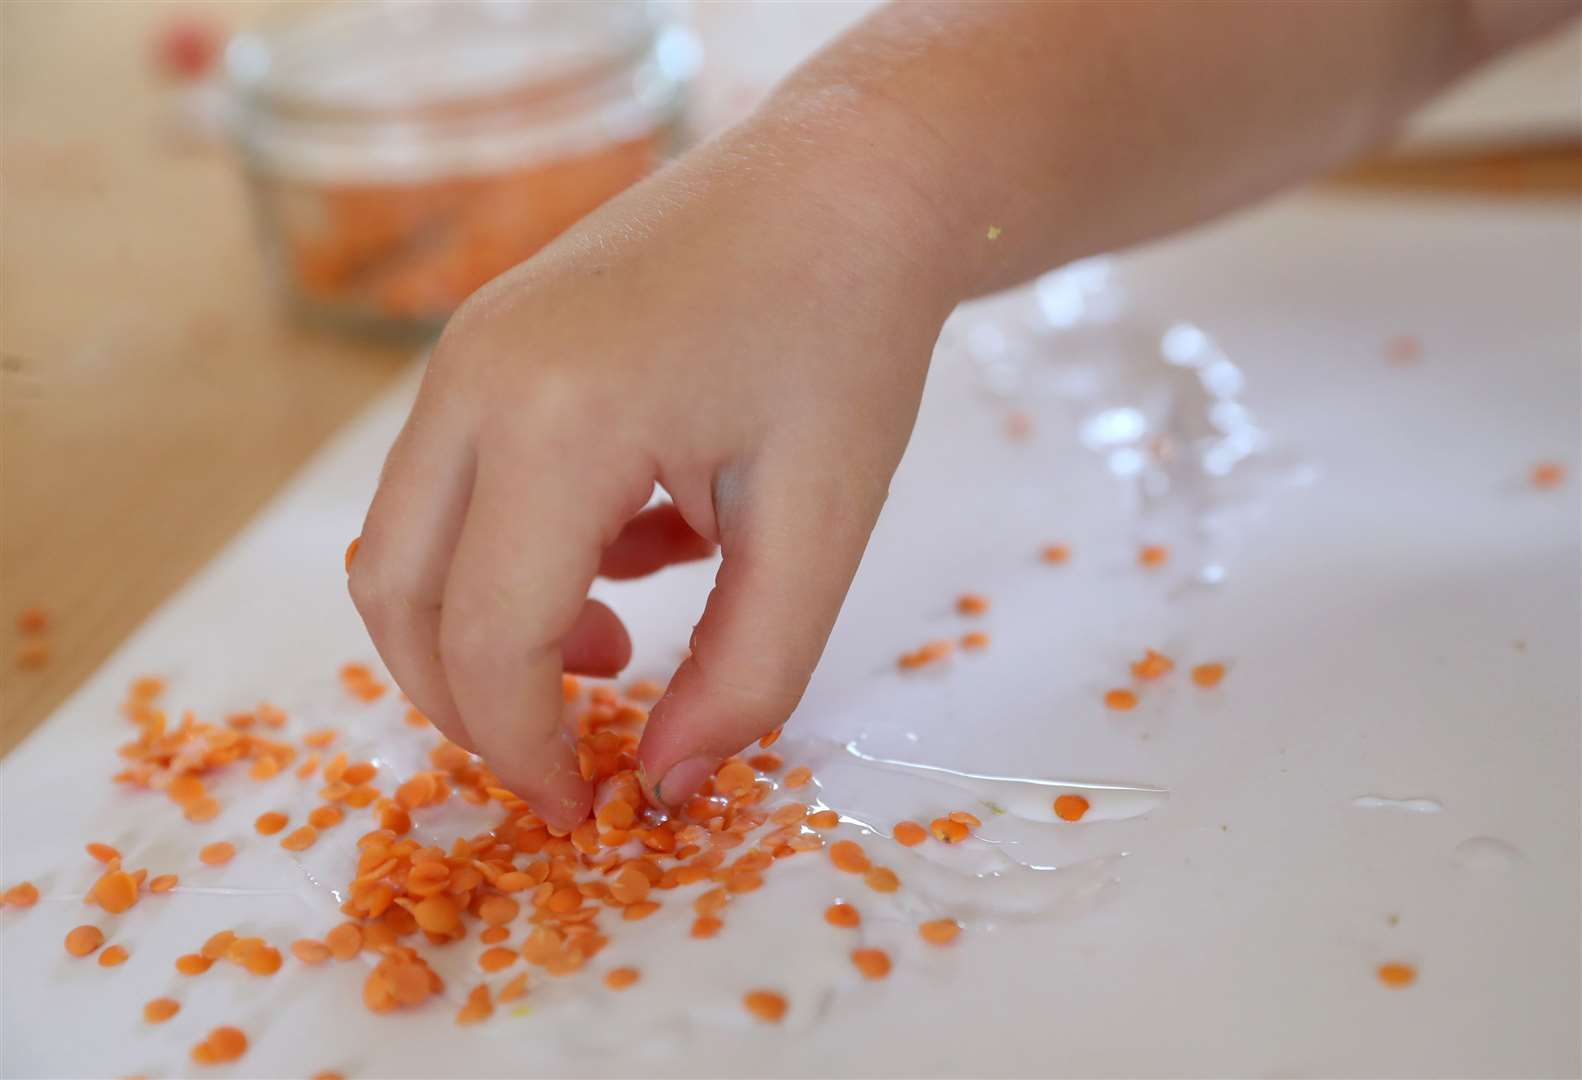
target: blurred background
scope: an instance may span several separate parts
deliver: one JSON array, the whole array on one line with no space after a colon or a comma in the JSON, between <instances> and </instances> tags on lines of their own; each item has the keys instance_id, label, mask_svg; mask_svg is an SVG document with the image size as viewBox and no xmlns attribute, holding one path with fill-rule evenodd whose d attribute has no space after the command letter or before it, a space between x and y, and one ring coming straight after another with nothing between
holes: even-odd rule
<instances>
[{"instance_id":1,"label":"blurred background","mask_svg":"<svg viewBox=\"0 0 1582 1080\"><path fill-rule=\"evenodd\" d=\"M205 4L7 0L0 8L0 573L9 662L0 699L0 753L42 720L135 626L238 530L331 433L398 379L461 299L690 143L745 114L783 72L865 11L867 3L422 2L232 2ZM1506 62L1428 109L1392 147L1319 185L1332 198L1475 200L1576 200L1582 193L1582 38L1575 29Z\"/></svg>"}]
</instances>

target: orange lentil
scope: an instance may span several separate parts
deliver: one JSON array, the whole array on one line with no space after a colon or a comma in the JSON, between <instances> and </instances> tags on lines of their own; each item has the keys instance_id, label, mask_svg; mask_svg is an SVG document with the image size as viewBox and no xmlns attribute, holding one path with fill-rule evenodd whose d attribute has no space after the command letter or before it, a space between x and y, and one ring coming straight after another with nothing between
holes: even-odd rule
<instances>
[{"instance_id":1,"label":"orange lentil","mask_svg":"<svg viewBox=\"0 0 1582 1080\"><path fill-rule=\"evenodd\" d=\"M338 733L333 728L325 728L306 733L302 738L302 742L307 746L321 749L330 746L336 738Z\"/></svg>"},{"instance_id":2,"label":"orange lentil","mask_svg":"<svg viewBox=\"0 0 1582 1080\"><path fill-rule=\"evenodd\" d=\"M199 951L202 956L211 960L219 959L226 956L230 948L239 939L233 930L222 930L209 937Z\"/></svg>"},{"instance_id":3,"label":"orange lentil","mask_svg":"<svg viewBox=\"0 0 1582 1080\"><path fill-rule=\"evenodd\" d=\"M812 779L811 770L805 766L798 766L788 771L782 780L782 784L786 789L793 790L799 789L807 785Z\"/></svg>"},{"instance_id":4,"label":"orange lentil","mask_svg":"<svg viewBox=\"0 0 1582 1080\"><path fill-rule=\"evenodd\" d=\"M861 920L857 909L849 904L841 902L837 902L825 910L825 921L834 926L845 928L850 928L858 926Z\"/></svg>"},{"instance_id":5,"label":"orange lentil","mask_svg":"<svg viewBox=\"0 0 1582 1080\"><path fill-rule=\"evenodd\" d=\"M13 906L23 908L32 907L37 901L39 894L36 886L30 882L24 881L7 889L0 898L0 902L5 906Z\"/></svg>"},{"instance_id":6,"label":"orange lentil","mask_svg":"<svg viewBox=\"0 0 1582 1080\"><path fill-rule=\"evenodd\" d=\"M318 837L317 829L310 825L305 825L287 835L280 843L281 847L291 851L298 852L305 850L313 845Z\"/></svg>"},{"instance_id":7,"label":"orange lentil","mask_svg":"<svg viewBox=\"0 0 1582 1080\"><path fill-rule=\"evenodd\" d=\"M1063 821L1072 822L1078 821L1083 818L1090 806L1089 800L1080 795L1068 794L1062 794L1053 801L1053 810L1057 817Z\"/></svg>"},{"instance_id":8,"label":"orange lentil","mask_svg":"<svg viewBox=\"0 0 1582 1080\"><path fill-rule=\"evenodd\" d=\"M1144 567L1155 568L1163 565L1169 560L1169 549L1162 545L1144 545L1139 549L1137 558L1140 565Z\"/></svg>"},{"instance_id":9,"label":"orange lentil","mask_svg":"<svg viewBox=\"0 0 1582 1080\"><path fill-rule=\"evenodd\" d=\"M1398 962L1388 962L1379 965L1376 972L1379 981L1384 985L1391 988L1405 988L1415 982L1417 974L1415 967L1409 964Z\"/></svg>"},{"instance_id":10,"label":"orange lentil","mask_svg":"<svg viewBox=\"0 0 1582 1080\"><path fill-rule=\"evenodd\" d=\"M245 1034L239 1029L229 1026L221 1026L212 1030L204 1041L192 1048L191 1057L198 1064L222 1064L237 1060L245 1053L248 1044Z\"/></svg>"},{"instance_id":11,"label":"orange lentil","mask_svg":"<svg viewBox=\"0 0 1582 1080\"><path fill-rule=\"evenodd\" d=\"M260 815L255 820L254 826L257 833L261 835L273 835L281 831L289 823L289 818L285 813L270 811Z\"/></svg>"},{"instance_id":12,"label":"orange lentil","mask_svg":"<svg viewBox=\"0 0 1582 1080\"><path fill-rule=\"evenodd\" d=\"M504 896L493 895L485 898L480 904L477 910L478 917L487 924L495 926L511 923L520 912L520 904Z\"/></svg>"},{"instance_id":13,"label":"orange lentil","mask_svg":"<svg viewBox=\"0 0 1582 1080\"><path fill-rule=\"evenodd\" d=\"M626 697L636 701L650 701L657 700L662 697L665 689L659 682L649 679L641 679L633 682L626 688Z\"/></svg>"},{"instance_id":14,"label":"orange lentil","mask_svg":"<svg viewBox=\"0 0 1582 1080\"><path fill-rule=\"evenodd\" d=\"M778 771L784 763L780 755L772 752L761 752L746 759L749 765L760 773L768 773Z\"/></svg>"},{"instance_id":15,"label":"orange lentil","mask_svg":"<svg viewBox=\"0 0 1582 1080\"><path fill-rule=\"evenodd\" d=\"M869 860L860 845L850 840L840 840L831 845L829 849L829 855L836 868L849 873L866 873L870 868Z\"/></svg>"},{"instance_id":16,"label":"orange lentil","mask_svg":"<svg viewBox=\"0 0 1582 1080\"><path fill-rule=\"evenodd\" d=\"M983 650L990 644L990 635L983 631L973 631L962 636L960 644L963 649L971 651Z\"/></svg>"},{"instance_id":17,"label":"orange lentil","mask_svg":"<svg viewBox=\"0 0 1582 1080\"><path fill-rule=\"evenodd\" d=\"M126 961L129 955L128 951L121 945L111 945L100 953L98 960L99 965L103 967L111 967L118 966Z\"/></svg>"},{"instance_id":18,"label":"orange lentil","mask_svg":"<svg viewBox=\"0 0 1582 1080\"><path fill-rule=\"evenodd\" d=\"M317 829L328 829L338 824L344 819L344 813L339 807L332 805L322 805L309 812L308 819L309 824Z\"/></svg>"},{"instance_id":19,"label":"orange lentil","mask_svg":"<svg viewBox=\"0 0 1582 1080\"><path fill-rule=\"evenodd\" d=\"M770 990L756 989L744 994L743 1003L748 1012L761 1021L773 1023L781 1020L787 1010L787 1003L783 995Z\"/></svg>"},{"instance_id":20,"label":"orange lentil","mask_svg":"<svg viewBox=\"0 0 1582 1080\"><path fill-rule=\"evenodd\" d=\"M822 830L828 830L836 828L840 823L839 813L826 809L807 814L806 820L808 825L814 828Z\"/></svg>"},{"instance_id":21,"label":"orange lentil","mask_svg":"<svg viewBox=\"0 0 1582 1080\"><path fill-rule=\"evenodd\" d=\"M938 945L946 945L954 941L960 932L960 925L953 919L945 918L921 923L919 927L920 936L928 943Z\"/></svg>"},{"instance_id":22,"label":"orange lentil","mask_svg":"<svg viewBox=\"0 0 1582 1080\"><path fill-rule=\"evenodd\" d=\"M722 921L713 916L704 915L696 918L691 928L690 935L694 938L713 938L723 926Z\"/></svg>"},{"instance_id":23,"label":"orange lentil","mask_svg":"<svg viewBox=\"0 0 1582 1080\"><path fill-rule=\"evenodd\" d=\"M656 901L644 901L626 906L623 911L623 919L627 921L637 921L647 917L657 911L660 906Z\"/></svg>"},{"instance_id":24,"label":"orange lentil","mask_svg":"<svg viewBox=\"0 0 1582 1080\"><path fill-rule=\"evenodd\" d=\"M899 879L892 869L884 867L873 867L865 877L865 882L869 888L877 892L884 893L895 892L899 886Z\"/></svg>"},{"instance_id":25,"label":"orange lentil","mask_svg":"<svg viewBox=\"0 0 1582 1080\"><path fill-rule=\"evenodd\" d=\"M43 608L34 606L27 608L20 612L17 619L17 627L22 634L29 635L38 634L48 629L49 621L49 616Z\"/></svg>"},{"instance_id":26,"label":"orange lentil","mask_svg":"<svg viewBox=\"0 0 1582 1080\"><path fill-rule=\"evenodd\" d=\"M525 995L527 988L527 972L522 972L515 976L504 985L496 996L500 1003L508 1003L516 1000Z\"/></svg>"},{"instance_id":27,"label":"orange lentil","mask_svg":"<svg viewBox=\"0 0 1582 1080\"><path fill-rule=\"evenodd\" d=\"M512 965L518 959L518 954L515 950L497 946L485 950L480 956L478 962L479 966L483 971L491 973L498 972Z\"/></svg>"},{"instance_id":28,"label":"orange lentil","mask_svg":"<svg viewBox=\"0 0 1582 1080\"><path fill-rule=\"evenodd\" d=\"M636 983L640 979L640 974L637 969L629 967L621 967L610 970L605 976L604 985L609 989L615 991L621 991Z\"/></svg>"},{"instance_id":29,"label":"orange lentil","mask_svg":"<svg viewBox=\"0 0 1582 1080\"><path fill-rule=\"evenodd\" d=\"M1225 665L1215 662L1196 665L1191 672L1191 680L1198 686L1204 688L1213 688L1221 682L1226 672Z\"/></svg>"},{"instance_id":30,"label":"orange lentil","mask_svg":"<svg viewBox=\"0 0 1582 1080\"><path fill-rule=\"evenodd\" d=\"M197 954L185 954L177 958L175 966L180 974L191 976L199 975L207 971L213 965L213 959Z\"/></svg>"},{"instance_id":31,"label":"orange lentil","mask_svg":"<svg viewBox=\"0 0 1582 1080\"><path fill-rule=\"evenodd\" d=\"M295 957L302 962L311 965L318 965L329 959L331 955L329 947L322 942L317 940L304 938L291 942L290 950Z\"/></svg>"},{"instance_id":32,"label":"orange lentil","mask_svg":"<svg viewBox=\"0 0 1582 1080\"><path fill-rule=\"evenodd\" d=\"M282 954L276 949L263 944L243 954L241 964L253 975L267 976L276 973L282 965Z\"/></svg>"},{"instance_id":33,"label":"orange lentil","mask_svg":"<svg viewBox=\"0 0 1582 1080\"><path fill-rule=\"evenodd\" d=\"M16 654L16 666L23 670L39 670L46 666L50 660L51 651L47 642L39 640L25 641L18 648Z\"/></svg>"},{"instance_id":34,"label":"orange lentil","mask_svg":"<svg viewBox=\"0 0 1582 1080\"><path fill-rule=\"evenodd\" d=\"M104 934L98 927L90 925L81 925L71 930L65 937L65 948L68 953L76 957L87 956L99 948L104 942Z\"/></svg>"},{"instance_id":35,"label":"orange lentil","mask_svg":"<svg viewBox=\"0 0 1582 1080\"><path fill-rule=\"evenodd\" d=\"M120 852L113 847L100 843L90 843L85 846L87 853L97 861L107 864L121 858Z\"/></svg>"},{"instance_id":36,"label":"orange lentil","mask_svg":"<svg viewBox=\"0 0 1582 1080\"><path fill-rule=\"evenodd\" d=\"M1530 474L1530 480L1533 486L1542 490L1556 489L1564 480L1566 471L1564 466L1556 462L1541 462L1533 467Z\"/></svg>"},{"instance_id":37,"label":"orange lentil","mask_svg":"<svg viewBox=\"0 0 1582 1080\"><path fill-rule=\"evenodd\" d=\"M235 848L231 843L222 841L209 844L199 850L199 860L205 864L213 866L222 865L230 861L235 856Z\"/></svg>"},{"instance_id":38,"label":"orange lentil","mask_svg":"<svg viewBox=\"0 0 1582 1080\"><path fill-rule=\"evenodd\" d=\"M715 791L727 795L732 795L745 791L753 785L756 779L754 772L745 762L730 759L716 771L714 779Z\"/></svg>"},{"instance_id":39,"label":"orange lentil","mask_svg":"<svg viewBox=\"0 0 1582 1080\"><path fill-rule=\"evenodd\" d=\"M1407 365L1415 362L1421 357L1423 348L1420 340L1413 335L1397 335L1386 342L1385 350L1387 357L1391 363L1399 365Z\"/></svg>"},{"instance_id":40,"label":"orange lentil","mask_svg":"<svg viewBox=\"0 0 1582 1080\"><path fill-rule=\"evenodd\" d=\"M493 1015L493 1005L490 999L488 986L480 983L469 992L463 1006L456 1015L455 1022L463 1026L481 1022Z\"/></svg>"},{"instance_id":41,"label":"orange lentil","mask_svg":"<svg viewBox=\"0 0 1582 1080\"><path fill-rule=\"evenodd\" d=\"M349 574L354 560L360 546L361 538L359 536L353 538L345 549L344 560L344 564L345 572Z\"/></svg>"},{"instance_id":42,"label":"orange lentil","mask_svg":"<svg viewBox=\"0 0 1582 1080\"><path fill-rule=\"evenodd\" d=\"M878 948L857 948L851 954L851 959L854 965L866 979L881 979L887 976L891 969L891 962L887 953Z\"/></svg>"},{"instance_id":43,"label":"orange lentil","mask_svg":"<svg viewBox=\"0 0 1582 1080\"><path fill-rule=\"evenodd\" d=\"M511 932L507 926L487 926L479 935L480 942L486 945L495 945L500 944L508 940Z\"/></svg>"},{"instance_id":44,"label":"orange lentil","mask_svg":"<svg viewBox=\"0 0 1582 1080\"><path fill-rule=\"evenodd\" d=\"M1043 562L1051 564L1064 564L1070 559L1070 551L1067 545L1057 543L1044 546L1040 552L1040 557Z\"/></svg>"},{"instance_id":45,"label":"orange lentil","mask_svg":"<svg viewBox=\"0 0 1582 1080\"><path fill-rule=\"evenodd\" d=\"M768 750L781 736L783 728L778 727L761 737L758 741L758 745L761 750Z\"/></svg>"},{"instance_id":46,"label":"orange lentil","mask_svg":"<svg viewBox=\"0 0 1582 1080\"><path fill-rule=\"evenodd\" d=\"M218 801L211 797L202 797L186 804L184 812L185 819L195 823L201 823L211 820L218 814L220 807Z\"/></svg>"},{"instance_id":47,"label":"orange lentil","mask_svg":"<svg viewBox=\"0 0 1582 1080\"><path fill-rule=\"evenodd\" d=\"M1107 708L1117 711L1129 711L1138 704L1137 696L1133 691L1122 688L1108 690L1104 696L1104 703Z\"/></svg>"},{"instance_id":48,"label":"orange lentil","mask_svg":"<svg viewBox=\"0 0 1582 1080\"><path fill-rule=\"evenodd\" d=\"M908 820L904 820L895 825L892 832L893 839L904 846L911 847L923 842L927 837L928 833L918 823Z\"/></svg>"},{"instance_id":49,"label":"orange lentil","mask_svg":"<svg viewBox=\"0 0 1582 1080\"><path fill-rule=\"evenodd\" d=\"M1159 653L1150 648L1146 650L1145 656L1141 659L1132 663L1131 668L1133 675L1140 680L1148 681L1160 678L1169 673L1174 667L1174 663L1169 657Z\"/></svg>"},{"instance_id":50,"label":"orange lentil","mask_svg":"<svg viewBox=\"0 0 1582 1080\"><path fill-rule=\"evenodd\" d=\"M968 837L969 831L967 826L960 822L947 817L935 818L930 824L929 829L934 838L942 843L951 844L960 842Z\"/></svg>"},{"instance_id":51,"label":"orange lentil","mask_svg":"<svg viewBox=\"0 0 1582 1080\"><path fill-rule=\"evenodd\" d=\"M324 943L337 960L350 960L361 952L364 942L364 931L357 923L346 922L338 925L330 930L324 937Z\"/></svg>"},{"instance_id":52,"label":"orange lentil","mask_svg":"<svg viewBox=\"0 0 1582 1080\"><path fill-rule=\"evenodd\" d=\"M144 1005L143 1014L145 1021L152 1024L162 1023L174 1016L180 1011L181 1005L177 1000L167 997L158 997L149 1001Z\"/></svg>"},{"instance_id":53,"label":"orange lentil","mask_svg":"<svg viewBox=\"0 0 1582 1080\"><path fill-rule=\"evenodd\" d=\"M956 822L972 829L980 828L982 824L981 820L975 815L966 811L953 811L946 815L948 820Z\"/></svg>"},{"instance_id":54,"label":"orange lentil","mask_svg":"<svg viewBox=\"0 0 1582 1080\"><path fill-rule=\"evenodd\" d=\"M459 910L456 901L446 894L426 897L411 910L419 928L427 932L437 934L449 934L459 928Z\"/></svg>"},{"instance_id":55,"label":"orange lentil","mask_svg":"<svg viewBox=\"0 0 1582 1080\"><path fill-rule=\"evenodd\" d=\"M340 1073L329 1071L322 1071L314 1074L311 1080L345 1080L344 1076Z\"/></svg>"},{"instance_id":56,"label":"orange lentil","mask_svg":"<svg viewBox=\"0 0 1582 1080\"><path fill-rule=\"evenodd\" d=\"M120 914L136 904L138 899L138 884L132 875L118 869L112 869L97 880L89 893L89 898L105 910L113 914Z\"/></svg>"},{"instance_id":57,"label":"orange lentil","mask_svg":"<svg viewBox=\"0 0 1582 1080\"><path fill-rule=\"evenodd\" d=\"M178 884L178 876L174 874L162 874L151 879L148 886L151 893L167 893Z\"/></svg>"},{"instance_id":58,"label":"orange lentil","mask_svg":"<svg viewBox=\"0 0 1582 1080\"><path fill-rule=\"evenodd\" d=\"M966 615L980 615L985 613L989 610L990 602L987 597L977 594L967 593L959 596L956 602L956 609L959 614Z\"/></svg>"}]
</instances>

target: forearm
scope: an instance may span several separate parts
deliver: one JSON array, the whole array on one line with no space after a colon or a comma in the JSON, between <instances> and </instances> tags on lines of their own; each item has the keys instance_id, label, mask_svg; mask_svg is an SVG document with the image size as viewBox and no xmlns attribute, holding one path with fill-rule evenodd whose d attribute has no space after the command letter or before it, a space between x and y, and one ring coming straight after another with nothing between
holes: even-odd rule
<instances>
[{"instance_id":1,"label":"forearm","mask_svg":"<svg viewBox=\"0 0 1582 1080\"><path fill-rule=\"evenodd\" d=\"M824 156L855 202L899 232L928 231L910 250L947 266L945 287L954 299L1002 288L1064 261L1138 242L1208 219L1345 160L1384 137L1409 110L1485 58L1560 21L1575 2L1476 0L1334 0L992 3L940 1L890 4L794 73L751 124L755 144L794 164L802 153Z\"/></svg>"}]
</instances>

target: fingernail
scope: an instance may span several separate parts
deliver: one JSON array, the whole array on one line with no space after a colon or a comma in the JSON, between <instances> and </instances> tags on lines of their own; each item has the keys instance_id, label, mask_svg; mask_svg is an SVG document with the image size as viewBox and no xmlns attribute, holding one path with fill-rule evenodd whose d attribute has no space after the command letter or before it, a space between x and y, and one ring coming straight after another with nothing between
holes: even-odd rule
<instances>
[{"instance_id":1,"label":"fingernail","mask_svg":"<svg viewBox=\"0 0 1582 1080\"><path fill-rule=\"evenodd\" d=\"M655 797L666 805L673 808L694 794L719 766L719 760L703 757L694 757L682 761L669 769L654 790Z\"/></svg>"}]
</instances>

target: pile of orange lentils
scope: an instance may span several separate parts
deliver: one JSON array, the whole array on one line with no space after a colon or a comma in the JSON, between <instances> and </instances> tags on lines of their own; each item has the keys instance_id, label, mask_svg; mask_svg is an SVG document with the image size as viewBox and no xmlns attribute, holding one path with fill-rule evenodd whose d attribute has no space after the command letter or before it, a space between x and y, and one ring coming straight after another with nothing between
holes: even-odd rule
<instances>
[{"instance_id":1,"label":"pile of orange lentils","mask_svg":"<svg viewBox=\"0 0 1582 1080\"><path fill-rule=\"evenodd\" d=\"M740 897L759 889L780 859L823 851L835 871L859 879L872 893L894 893L902 880L854 839L825 840L843 821L836 811L795 801L795 793L814 781L808 766L788 767L767 735L750 754L726 760L697 794L668 817L646 804L637 779L635 751L648 710L663 688L647 681L632 684L624 695L602 684L588 691L567 675L564 698L575 711L579 766L596 787L595 812L568 834L553 831L470 754L442 739L428 755L428 769L384 786L379 765L331 753L339 733L327 728L291 736L287 713L268 703L209 724L186 713L173 725L161 703L165 684L152 676L134 680L121 707L135 734L119 751L126 764L113 778L132 787L165 793L188 821L201 826L220 814L219 786L240 776L265 784L286 772L317 784L315 805L306 810L272 809L256 817L254 831L292 853L314 846L321 833L365 815L342 911L347 919L320 936L275 943L224 928L172 962L177 983L225 963L257 977L274 976L292 959L306 966L368 958L362 1002L377 1014L423 1006L446 989L426 953L475 937L485 947L478 957L479 981L466 992L455 1020L463 1026L486 1021L498 1006L528 995L531 977L575 977L609 944L614 924L647 919L680 887L702 885L690 901L694 939L718 935ZM117 849L94 841L85 852L101 866L84 899L110 916L122 915L146 898L178 890L179 875L127 867ZM494 827L441 848L412 838L413 820L453 798L499 811ZM952 811L924 826L905 820L892 829L898 844L959 843L982 823L967 811ZM85 923L66 935L65 951L111 968L133 957L101 927ZM191 1058L202 1066L235 1061L248 1049L245 1032L222 1025L191 1047ZM741 1007L760 1022L778 1023L792 1007L782 992L766 985L745 993ZM363 701L375 701L388 689L362 665L341 670L346 692ZM882 948L852 948L849 961L865 980L884 979L893 960ZM918 938L931 945L950 945L962 929L948 916L919 923ZM144 1022L162 1025L181 1012L179 999L163 995L144 1004ZM222 866L236 854L236 843L218 840L197 847L198 863ZM859 908L848 899L829 908L827 923L842 930L861 924ZM640 970L621 966L602 975L605 988L619 992L640 981ZM25 881L3 892L6 907L31 908L39 889ZM1063 795L1054 808L1063 820L1080 820L1087 801L1076 811ZM406 721L428 726L409 708Z\"/></svg>"}]
</instances>

